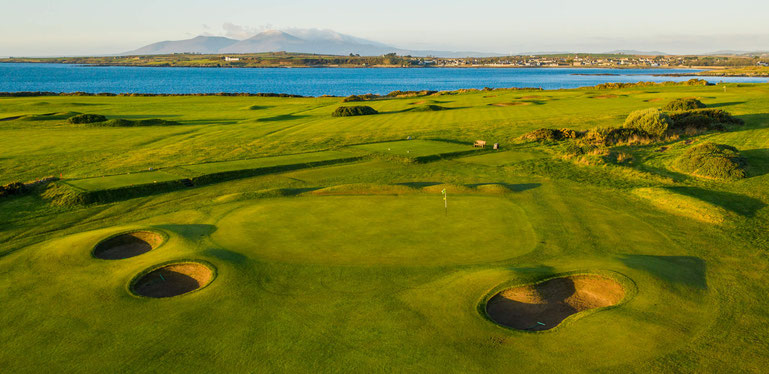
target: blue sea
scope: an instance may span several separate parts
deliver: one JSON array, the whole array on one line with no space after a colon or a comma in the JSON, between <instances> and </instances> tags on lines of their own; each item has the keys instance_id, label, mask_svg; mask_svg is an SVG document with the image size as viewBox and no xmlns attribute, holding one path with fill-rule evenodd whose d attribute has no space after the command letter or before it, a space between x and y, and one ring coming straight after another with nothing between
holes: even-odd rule
<instances>
[{"instance_id":1,"label":"blue sea","mask_svg":"<svg viewBox=\"0 0 769 374\"><path fill-rule=\"evenodd\" d=\"M508 68L186 68L108 67L79 65L0 63L0 92L37 91L106 93L164 93L168 94L234 92L257 93L283 93L309 96L330 95L343 96L368 93L383 94L397 90L452 90L466 88L492 88L531 87L547 89L574 88L610 82L669 81L684 81L693 77L667 77L654 75L672 73L693 73L699 70L667 69ZM702 77L710 82L743 82L760 83L769 82L768 78L720 77Z\"/></svg>"}]
</instances>

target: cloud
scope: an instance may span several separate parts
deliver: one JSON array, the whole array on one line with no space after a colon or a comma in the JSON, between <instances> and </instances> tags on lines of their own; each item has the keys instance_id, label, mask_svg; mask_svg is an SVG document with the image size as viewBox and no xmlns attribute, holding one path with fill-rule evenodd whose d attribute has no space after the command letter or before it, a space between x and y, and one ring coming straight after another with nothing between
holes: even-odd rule
<instances>
[{"instance_id":1,"label":"cloud","mask_svg":"<svg viewBox=\"0 0 769 374\"><path fill-rule=\"evenodd\" d=\"M227 22L221 26L224 32L224 36L236 39L245 39L266 30L271 29L271 25L265 25L254 27L239 25Z\"/></svg>"}]
</instances>

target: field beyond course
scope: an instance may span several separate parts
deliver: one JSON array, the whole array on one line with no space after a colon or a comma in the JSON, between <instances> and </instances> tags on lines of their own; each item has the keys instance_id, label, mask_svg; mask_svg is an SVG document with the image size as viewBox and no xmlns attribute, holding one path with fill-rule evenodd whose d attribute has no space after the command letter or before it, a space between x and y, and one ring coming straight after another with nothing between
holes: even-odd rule
<instances>
[{"instance_id":1,"label":"field beyond course","mask_svg":"<svg viewBox=\"0 0 769 374\"><path fill-rule=\"evenodd\" d=\"M642 85L561 90L469 90L363 98L354 103L335 97L294 98L227 96L53 96L0 98L0 321L0 372L35 372L245 372L674 373L763 372L769 363L769 284L765 281L769 265L769 84L688 85ZM690 149L714 143L741 173L730 179L698 167ZM110 119L162 119L179 123L173 126L101 127L66 122L75 113L98 114ZM707 107L685 114L656 110L679 98L696 98ZM629 114L642 109L643 127L671 125L661 137L623 125ZM331 114L342 105L367 105L379 114L338 118ZM683 118L689 126L673 132L673 118ZM416 111L425 105L439 105L450 110ZM706 115L728 119L712 125ZM472 147L476 140L487 141L484 149ZM691 170L675 167L691 160Z\"/></svg>"}]
</instances>

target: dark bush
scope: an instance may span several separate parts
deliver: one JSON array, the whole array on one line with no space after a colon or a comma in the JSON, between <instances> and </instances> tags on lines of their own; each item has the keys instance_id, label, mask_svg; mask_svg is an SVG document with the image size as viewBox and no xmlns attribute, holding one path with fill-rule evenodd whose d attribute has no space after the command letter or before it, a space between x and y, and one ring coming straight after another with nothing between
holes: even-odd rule
<instances>
[{"instance_id":1,"label":"dark bush","mask_svg":"<svg viewBox=\"0 0 769 374\"><path fill-rule=\"evenodd\" d=\"M653 136L643 130L635 128L613 128L597 128L589 130L583 137L584 142L593 144L614 145L621 143L626 143L630 144L635 143L645 144L650 143Z\"/></svg>"},{"instance_id":2,"label":"dark bush","mask_svg":"<svg viewBox=\"0 0 769 374\"><path fill-rule=\"evenodd\" d=\"M732 146L706 142L699 145L692 147L674 161L673 166L677 170L700 177L724 180L735 180L745 178L746 174L744 169L745 161L740 155L738 150Z\"/></svg>"},{"instance_id":3,"label":"dark bush","mask_svg":"<svg viewBox=\"0 0 769 374\"><path fill-rule=\"evenodd\" d=\"M67 122L71 124L86 124L97 123L107 121L107 119L105 116L96 114L79 114L68 118Z\"/></svg>"},{"instance_id":4,"label":"dark bush","mask_svg":"<svg viewBox=\"0 0 769 374\"><path fill-rule=\"evenodd\" d=\"M16 195L21 194L27 191L27 188L24 183L20 182L13 182L5 185L0 186L0 197L3 197L11 195Z\"/></svg>"},{"instance_id":5,"label":"dark bush","mask_svg":"<svg viewBox=\"0 0 769 374\"><path fill-rule=\"evenodd\" d=\"M744 121L733 116L724 110L716 109L700 109L698 110L692 110L674 113L670 116L673 124L673 128L677 130L684 130L688 128L692 128L700 130L718 130L723 131L727 125L743 125Z\"/></svg>"},{"instance_id":6,"label":"dark bush","mask_svg":"<svg viewBox=\"0 0 769 374\"><path fill-rule=\"evenodd\" d=\"M333 117L359 116L364 115L368 115L379 114L376 110L368 106L353 106L349 107L343 106L339 106L332 114Z\"/></svg>"},{"instance_id":7,"label":"dark bush","mask_svg":"<svg viewBox=\"0 0 769 374\"><path fill-rule=\"evenodd\" d=\"M706 107L706 105L700 101L694 98L681 98L673 101L664 106L662 109L668 111L681 111L690 110L701 109Z\"/></svg>"},{"instance_id":8,"label":"dark bush","mask_svg":"<svg viewBox=\"0 0 769 374\"><path fill-rule=\"evenodd\" d=\"M585 133L569 129L555 129L541 128L528 133L523 135L521 138L525 140L534 141L559 141L561 140L577 138L581 137Z\"/></svg>"},{"instance_id":9,"label":"dark bush","mask_svg":"<svg viewBox=\"0 0 769 374\"><path fill-rule=\"evenodd\" d=\"M624 128L632 128L644 131L645 132L652 136L661 137L665 134L672 122L670 117L666 114L657 109L652 108L648 109L635 111L628 116L623 125Z\"/></svg>"}]
</instances>

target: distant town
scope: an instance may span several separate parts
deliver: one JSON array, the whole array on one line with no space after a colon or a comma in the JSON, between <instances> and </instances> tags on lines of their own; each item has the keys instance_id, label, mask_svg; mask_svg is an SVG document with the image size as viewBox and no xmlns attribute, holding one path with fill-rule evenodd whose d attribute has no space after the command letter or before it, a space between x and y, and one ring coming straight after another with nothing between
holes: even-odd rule
<instances>
[{"instance_id":1,"label":"distant town","mask_svg":"<svg viewBox=\"0 0 769 374\"><path fill-rule=\"evenodd\" d=\"M421 57L391 53L378 56L362 56L355 54L344 56L278 52L269 53L223 54L179 53L159 55L131 55L109 56L40 58L14 58L0 59L0 62L82 64L109 66L188 67L220 67L243 68L276 67L406 67L421 68L460 67L467 68L488 67L511 68L575 67L594 68L701 68L709 70L705 75L726 75L769 76L769 56L687 56L665 55L652 56L615 54L576 54L526 55L495 57L473 57L459 58Z\"/></svg>"}]
</instances>

